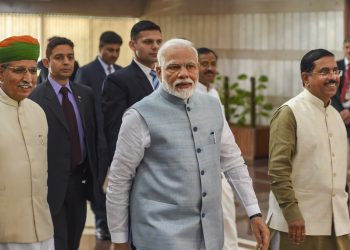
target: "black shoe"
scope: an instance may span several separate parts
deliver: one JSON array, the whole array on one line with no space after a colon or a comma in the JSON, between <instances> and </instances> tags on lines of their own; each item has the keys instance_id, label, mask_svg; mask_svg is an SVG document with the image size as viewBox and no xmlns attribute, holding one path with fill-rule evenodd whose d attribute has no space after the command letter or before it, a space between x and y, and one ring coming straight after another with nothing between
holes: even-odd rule
<instances>
[{"instance_id":1,"label":"black shoe","mask_svg":"<svg viewBox=\"0 0 350 250\"><path fill-rule=\"evenodd\" d=\"M109 231L102 228L97 228L95 234L96 234L96 238L99 240L105 241L107 240L111 240L111 237Z\"/></svg>"}]
</instances>

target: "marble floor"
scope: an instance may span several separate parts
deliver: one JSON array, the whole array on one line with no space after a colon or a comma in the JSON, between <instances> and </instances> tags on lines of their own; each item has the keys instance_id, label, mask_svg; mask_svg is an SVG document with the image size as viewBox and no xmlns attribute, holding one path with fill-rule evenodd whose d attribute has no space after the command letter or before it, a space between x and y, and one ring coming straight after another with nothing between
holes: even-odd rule
<instances>
[{"instance_id":1,"label":"marble floor","mask_svg":"<svg viewBox=\"0 0 350 250\"><path fill-rule=\"evenodd\" d=\"M254 188L257 195L259 201L260 207L265 218L266 218L266 215L268 207L268 198L269 186L267 178L267 159L263 159L259 160L256 160L252 162L247 162L249 172L253 180ZM236 218L240 249L253 249L254 243L254 238L251 232L249 221L243 207L236 201ZM110 245L110 241L100 241L95 239L94 232L94 221L92 212L88 210L88 216L85 229L84 234L81 241L80 250L108 250Z\"/></svg>"},{"instance_id":2,"label":"marble floor","mask_svg":"<svg viewBox=\"0 0 350 250\"><path fill-rule=\"evenodd\" d=\"M267 159L262 159L249 162L247 162L249 172L253 181L254 188L256 193L263 216L266 218L268 207L269 183L268 184L267 166L268 162ZM255 241L250 228L249 221L245 212L244 208L236 200L236 216L237 230L239 238L239 242L240 250L254 249ZM100 241L95 239L94 232L93 214L89 211L85 230L81 242L80 250L109 250L110 242L106 241ZM350 167L348 173L348 186L350 183Z\"/></svg>"}]
</instances>

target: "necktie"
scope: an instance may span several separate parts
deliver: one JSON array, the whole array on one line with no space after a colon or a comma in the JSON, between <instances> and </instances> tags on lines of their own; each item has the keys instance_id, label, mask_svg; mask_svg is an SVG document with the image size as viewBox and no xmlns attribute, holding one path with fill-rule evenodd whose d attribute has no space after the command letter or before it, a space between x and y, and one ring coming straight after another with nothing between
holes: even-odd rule
<instances>
[{"instance_id":1,"label":"necktie","mask_svg":"<svg viewBox=\"0 0 350 250\"><path fill-rule=\"evenodd\" d=\"M346 102L348 98L347 99L347 95L349 90L350 72L350 64L347 65L347 70L343 73L345 73L343 79L343 86L341 92L340 99L342 103Z\"/></svg>"},{"instance_id":2,"label":"necktie","mask_svg":"<svg viewBox=\"0 0 350 250\"><path fill-rule=\"evenodd\" d=\"M108 74L111 74L112 72L112 66L110 65L109 64L107 68Z\"/></svg>"},{"instance_id":3,"label":"necktie","mask_svg":"<svg viewBox=\"0 0 350 250\"><path fill-rule=\"evenodd\" d=\"M155 91L155 88L156 90L159 84L159 81L156 74L155 70L151 70L150 74L152 77L152 85Z\"/></svg>"},{"instance_id":4,"label":"necktie","mask_svg":"<svg viewBox=\"0 0 350 250\"><path fill-rule=\"evenodd\" d=\"M60 90L63 96L62 101L62 108L66 118L69 128L70 132L71 144L71 160L72 166L73 168L77 166L80 162L82 157L81 154L80 142L79 138L79 134L76 117L73 106L68 97L68 91L69 91L67 87L62 87Z\"/></svg>"}]
</instances>

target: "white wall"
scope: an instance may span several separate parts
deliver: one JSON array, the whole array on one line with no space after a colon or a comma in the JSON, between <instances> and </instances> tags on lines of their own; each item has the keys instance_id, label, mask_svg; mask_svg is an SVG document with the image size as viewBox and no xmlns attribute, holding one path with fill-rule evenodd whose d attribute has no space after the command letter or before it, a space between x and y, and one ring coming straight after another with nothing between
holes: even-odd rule
<instances>
[{"instance_id":1,"label":"white wall","mask_svg":"<svg viewBox=\"0 0 350 250\"><path fill-rule=\"evenodd\" d=\"M161 26L164 39L179 37L191 40L198 47L208 47L216 51L219 56L219 69L222 74L229 75L232 82L241 73L258 76L265 73L270 79L266 94L278 104L287 98L295 95L301 91L302 87L299 70L299 63L302 56L309 50L319 48L325 48L335 53L337 58L342 58L343 24L343 10L336 10L300 11L267 12L216 15L156 16L143 17L154 21Z\"/></svg>"}]
</instances>

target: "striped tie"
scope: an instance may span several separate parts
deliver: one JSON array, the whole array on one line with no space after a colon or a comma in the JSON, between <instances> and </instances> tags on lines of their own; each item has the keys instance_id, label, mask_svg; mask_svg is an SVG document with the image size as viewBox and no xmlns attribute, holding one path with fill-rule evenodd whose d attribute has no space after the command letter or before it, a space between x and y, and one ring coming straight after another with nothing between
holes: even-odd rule
<instances>
[{"instance_id":1,"label":"striped tie","mask_svg":"<svg viewBox=\"0 0 350 250\"><path fill-rule=\"evenodd\" d=\"M151 70L150 74L152 77L152 85L155 91L155 88L156 90L159 84L159 81L157 76L155 70Z\"/></svg>"}]
</instances>

